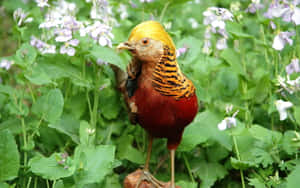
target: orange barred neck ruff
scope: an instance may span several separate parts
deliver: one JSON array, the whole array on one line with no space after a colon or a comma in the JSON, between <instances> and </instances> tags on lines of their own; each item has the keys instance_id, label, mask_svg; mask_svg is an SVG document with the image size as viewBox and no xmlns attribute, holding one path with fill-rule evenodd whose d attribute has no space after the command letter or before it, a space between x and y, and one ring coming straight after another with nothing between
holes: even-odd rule
<instances>
[{"instance_id":1,"label":"orange barred neck ruff","mask_svg":"<svg viewBox=\"0 0 300 188\"><path fill-rule=\"evenodd\" d=\"M163 53L159 61L154 68L152 76L152 84L155 90L162 94L162 95L175 97L177 100L183 97L189 97L195 94L195 88L193 84L190 80L185 77L181 71L176 59L176 48L172 40L172 39L159 22L153 21L145 21L138 25L133 29L129 38L129 41L137 41L143 38L147 37L162 42L164 46Z\"/></svg>"}]
</instances>

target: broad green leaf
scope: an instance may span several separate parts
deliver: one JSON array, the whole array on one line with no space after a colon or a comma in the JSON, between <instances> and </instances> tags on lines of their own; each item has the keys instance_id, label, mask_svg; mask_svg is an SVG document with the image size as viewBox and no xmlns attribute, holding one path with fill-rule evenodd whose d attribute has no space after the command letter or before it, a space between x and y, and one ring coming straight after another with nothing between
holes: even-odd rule
<instances>
[{"instance_id":1,"label":"broad green leaf","mask_svg":"<svg viewBox=\"0 0 300 188\"><path fill-rule=\"evenodd\" d=\"M282 140L282 148L287 154L292 155L297 153L300 146L300 142L299 138L297 138L298 133L295 131L290 131L290 130L285 132L283 137Z\"/></svg>"},{"instance_id":2,"label":"broad green leaf","mask_svg":"<svg viewBox=\"0 0 300 188\"><path fill-rule=\"evenodd\" d=\"M80 186L81 186L92 183L99 183L103 181L106 175L112 171L113 166L113 162L115 158L115 146L110 145L106 145L90 146L88 147L79 145L75 150L75 155L74 159L76 163L79 168L76 172L75 176L74 176L76 184Z\"/></svg>"},{"instance_id":3,"label":"broad green leaf","mask_svg":"<svg viewBox=\"0 0 300 188\"><path fill-rule=\"evenodd\" d=\"M117 155L119 159L126 159L134 163L140 164L144 164L145 160L145 158L143 154L138 150L132 146L133 139L134 139L132 135L126 135L122 137L119 140L118 146L119 146L117 151Z\"/></svg>"},{"instance_id":4,"label":"broad green leaf","mask_svg":"<svg viewBox=\"0 0 300 188\"><path fill-rule=\"evenodd\" d=\"M180 57L181 60L182 58L185 63L190 63L194 61L199 55L201 51L200 45L201 47L202 45L202 41L194 37L190 36L186 38L184 38L178 42L177 47L178 48L183 48L183 47L187 48L187 52L181 56Z\"/></svg>"},{"instance_id":5,"label":"broad green leaf","mask_svg":"<svg viewBox=\"0 0 300 188\"><path fill-rule=\"evenodd\" d=\"M124 187L120 184L119 178L120 178L118 174L113 174L111 175L106 177L105 180L105 181L101 187L104 188L120 188Z\"/></svg>"},{"instance_id":6,"label":"broad green leaf","mask_svg":"<svg viewBox=\"0 0 300 188\"><path fill-rule=\"evenodd\" d=\"M294 170L290 173L286 179L287 181L287 188L294 188L299 187L300 183L300 177L299 179L300 169L300 165L297 165Z\"/></svg>"},{"instance_id":7,"label":"broad green leaf","mask_svg":"<svg viewBox=\"0 0 300 188\"><path fill-rule=\"evenodd\" d=\"M231 67L234 72L243 76L246 76L246 74L243 68L241 58L239 54L232 49L228 48L221 52L221 58L223 58Z\"/></svg>"},{"instance_id":8,"label":"broad green leaf","mask_svg":"<svg viewBox=\"0 0 300 188\"><path fill-rule=\"evenodd\" d=\"M224 178L228 173L226 169L221 165L218 163L211 163L203 161L201 162L200 162L198 166L199 166L197 171L195 172L197 175L201 180L200 188L208 188L212 187L217 180L220 180Z\"/></svg>"},{"instance_id":9,"label":"broad green leaf","mask_svg":"<svg viewBox=\"0 0 300 188\"><path fill-rule=\"evenodd\" d=\"M5 181L12 180L18 176L18 172L20 167L20 157L16 143L14 137L10 131L8 130L1 130L0 133L0 182Z\"/></svg>"},{"instance_id":10,"label":"broad green leaf","mask_svg":"<svg viewBox=\"0 0 300 188\"><path fill-rule=\"evenodd\" d=\"M209 139L213 140L217 142L228 150L231 150L232 146L232 143L230 138L228 134L227 135L224 131L220 131L217 127L217 124L223 119L216 114L210 111L205 111L203 112L198 114L190 125L186 127L184 132L183 134L182 141L178 148L179 151L189 151L193 149L196 145L206 142Z\"/></svg>"},{"instance_id":11,"label":"broad green leaf","mask_svg":"<svg viewBox=\"0 0 300 188\"><path fill-rule=\"evenodd\" d=\"M63 115L60 120L59 120L54 123L50 123L48 126L55 129L60 132L69 136L75 143L79 144L79 126L80 122L77 119L70 115Z\"/></svg>"},{"instance_id":12,"label":"broad green leaf","mask_svg":"<svg viewBox=\"0 0 300 188\"><path fill-rule=\"evenodd\" d=\"M38 85L44 85L52 83L52 82L49 76L48 77L49 72L48 74L38 67L35 66L32 71L31 73L25 74L25 77L32 83Z\"/></svg>"},{"instance_id":13,"label":"broad green leaf","mask_svg":"<svg viewBox=\"0 0 300 188\"><path fill-rule=\"evenodd\" d=\"M120 97L118 92L115 88L107 87L100 91L99 92L99 106L104 117L110 120L111 119L116 119L121 109L120 102Z\"/></svg>"},{"instance_id":14,"label":"broad green leaf","mask_svg":"<svg viewBox=\"0 0 300 188\"><path fill-rule=\"evenodd\" d=\"M232 96L237 92L239 84L239 80L237 74L231 70L228 69L224 69L220 71L217 77L216 84L219 91L222 96L230 97Z\"/></svg>"},{"instance_id":15,"label":"broad green leaf","mask_svg":"<svg viewBox=\"0 0 300 188\"><path fill-rule=\"evenodd\" d=\"M108 47L94 46L91 51L91 55L96 59L94 60L100 59L105 62L107 62L115 65L122 69L124 71L125 71L125 67L126 63L120 58L115 49L109 48Z\"/></svg>"},{"instance_id":16,"label":"broad green leaf","mask_svg":"<svg viewBox=\"0 0 300 188\"><path fill-rule=\"evenodd\" d=\"M20 134L22 132L21 121L20 119L12 118L13 119L9 119L0 123L0 131L7 129L13 134Z\"/></svg>"},{"instance_id":17,"label":"broad green leaf","mask_svg":"<svg viewBox=\"0 0 300 188\"><path fill-rule=\"evenodd\" d=\"M55 153L50 156L51 157L46 157L39 155L37 155L34 157L29 161L30 171L37 175L42 177L46 179L55 180L62 178L71 176L75 171L75 167L72 163L72 159L69 158L71 157L67 157L64 162L61 156L63 154Z\"/></svg>"},{"instance_id":18,"label":"broad green leaf","mask_svg":"<svg viewBox=\"0 0 300 188\"><path fill-rule=\"evenodd\" d=\"M60 90L58 89L52 89L46 94L38 98L36 102L33 104L32 111L41 118L43 118L49 122L53 123L54 122L59 119L62 113L63 109L64 101L63 96Z\"/></svg>"},{"instance_id":19,"label":"broad green leaf","mask_svg":"<svg viewBox=\"0 0 300 188\"><path fill-rule=\"evenodd\" d=\"M34 63L35 60L37 55L36 49L29 44L28 43L24 43L16 53L16 64L18 64L25 67L33 63Z\"/></svg>"}]
</instances>

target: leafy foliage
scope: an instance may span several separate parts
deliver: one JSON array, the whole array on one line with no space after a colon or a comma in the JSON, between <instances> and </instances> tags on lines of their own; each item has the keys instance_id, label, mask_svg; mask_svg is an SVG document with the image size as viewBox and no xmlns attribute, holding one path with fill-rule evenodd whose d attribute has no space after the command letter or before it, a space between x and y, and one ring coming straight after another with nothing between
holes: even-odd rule
<instances>
[{"instance_id":1,"label":"leafy foliage","mask_svg":"<svg viewBox=\"0 0 300 188\"><path fill-rule=\"evenodd\" d=\"M0 187L49 187L58 188L83 187L120 188L124 179L127 175L143 165L146 157L147 135L140 126L131 125L123 99L118 89L114 73L109 64L112 64L124 70L131 58L128 52L117 52L116 45L127 40L132 28L143 20L153 19L161 22L173 39L179 52L178 61L183 73L193 81L199 101L199 111L193 122L185 129L181 143L176 152L176 184L184 188L232 187L279 188L293 188L299 185L300 162L298 158L300 143L300 118L299 71L296 67L293 73L289 73L287 65L300 56L299 27L295 22L287 22L278 17L269 18L264 16L271 2L264 1L264 8L256 10L254 15L247 9L252 1L222 1L172 0L145 2L138 0L81 1L83 0L45 1L50 5L42 8L38 7L39 0L2 0L0 4L0 137ZM153 149L150 162L150 170L159 180L170 181L168 153L165 139L155 139L153 145ZM223 29L219 30L225 18L219 17L204 22L207 7L225 7L233 13L232 20L227 19ZM285 47L279 51L273 48L275 37L283 31L296 32L294 36L285 39ZM221 131L218 125L229 118L236 120L227 130ZM276 106L278 99L291 102L292 106L283 110ZM281 121L278 111L286 112L286 118ZM71 37L62 30L70 26ZM220 47L220 36L224 37L226 44ZM49 16L48 12L57 10L54 17ZM19 8L24 11L22 17L17 15ZM50 17L62 19L52 23ZM209 38L209 48L206 52L204 46L208 45ZM95 14L95 5L100 11ZM213 24L206 24L210 21L218 21ZM278 28L272 29L274 23ZM291 39L293 44L289 45Z\"/></svg>"}]
</instances>

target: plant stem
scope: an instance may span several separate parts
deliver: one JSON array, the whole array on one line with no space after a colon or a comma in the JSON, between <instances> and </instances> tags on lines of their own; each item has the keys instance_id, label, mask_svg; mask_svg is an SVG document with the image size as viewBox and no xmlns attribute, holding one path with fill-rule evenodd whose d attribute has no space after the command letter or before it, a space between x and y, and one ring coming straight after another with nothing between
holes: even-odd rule
<instances>
[{"instance_id":1,"label":"plant stem","mask_svg":"<svg viewBox=\"0 0 300 188\"><path fill-rule=\"evenodd\" d=\"M29 177L29 179L27 183L27 186L25 187L30 188L30 184L31 184L32 177Z\"/></svg>"},{"instance_id":2,"label":"plant stem","mask_svg":"<svg viewBox=\"0 0 300 188\"><path fill-rule=\"evenodd\" d=\"M160 16L159 20L161 23L164 16L168 6L169 6L170 2L167 2L164 7Z\"/></svg>"},{"instance_id":3,"label":"plant stem","mask_svg":"<svg viewBox=\"0 0 300 188\"><path fill-rule=\"evenodd\" d=\"M183 158L187 169L192 182L193 184L195 181L191 171L189 163L186 157L185 153L183 153Z\"/></svg>"},{"instance_id":4,"label":"plant stem","mask_svg":"<svg viewBox=\"0 0 300 188\"><path fill-rule=\"evenodd\" d=\"M237 143L236 138L232 133L232 137L233 139L234 145L238 160L240 161L241 160L239 152ZM245 188L245 184L243 171L244 170L240 169L240 173L242 185L242 188Z\"/></svg>"}]
</instances>

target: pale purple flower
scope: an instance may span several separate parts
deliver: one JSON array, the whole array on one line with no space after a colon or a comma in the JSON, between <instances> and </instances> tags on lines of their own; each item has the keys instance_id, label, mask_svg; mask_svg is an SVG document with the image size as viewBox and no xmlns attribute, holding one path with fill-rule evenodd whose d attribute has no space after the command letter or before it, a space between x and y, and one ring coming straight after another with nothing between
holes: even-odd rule
<instances>
[{"instance_id":1,"label":"pale purple flower","mask_svg":"<svg viewBox=\"0 0 300 188\"><path fill-rule=\"evenodd\" d=\"M9 70L11 66L14 62L12 60L2 59L0 63L0 68L5 68L3 69Z\"/></svg>"},{"instance_id":2,"label":"pale purple flower","mask_svg":"<svg viewBox=\"0 0 300 188\"><path fill-rule=\"evenodd\" d=\"M272 21L270 21L270 25L273 30L275 30L277 28L276 24Z\"/></svg>"},{"instance_id":3,"label":"pale purple flower","mask_svg":"<svg viewBox=\"0 0 300 188\"><path fill-rule=\"evenodd\" d=\"M149 3L155 1L153 0L140 0L141 3Z\"/></svg>"},{"instance_id":4,"label":"pale purple flower","mask_svg":"<svg viewBox=\"0 0 300 188\"><path fill-rule=\"evenodd\" d=\"M289 37L291 37L295 35L295 31L290 32L288 31L284 32L281 32L277 35L275 36L272 47L276 50L277 50L281 51L287 43L291 46L293 44L293 40Z\"/></svg>"},{"instance_id":5,"label":"pale purple flower","mask_svg":"<svg viewBox=\"0 0 300 188\"><path fill-rule=\"evenodd\" d=\"M222 131L227 129L229 128L236 127L237 124L236 119L237 118L235 118L239 111L239 110L235 112L231 117L227 117L221 121L218 125L218 129Z\"/></svg>"},{"instance_id":6,"label":"pale purple flower","mask_svg":"<svg viewBox=\"0 0 300 188\"><path fill-rule=\"evenodd\" d=\"M120 18L123 20L127 18L128 18L129 14L128 16L127 6L123 4L120 4L119 9L118 7L117 12L120 14Z\"/></svg>"},{"instance_id":7,"label":"pale purple flower","mask_svg":"<svg viewBox=\"0 0 300 188\"><path fill-rule=\"evenodd\" d=\"M225 38L221 38L220 40L219 38L216 44L216 48L219 50L223 50L227 48L227 39Z\"/></svg>"},{"instance_id":8,"label":"pale purple flower","mask_svg":"<svg viewBox=\"0 0 300 188\"><path fill-rule=\"evenodd\" d=\"M273 0L264 16L271 19L272 18L282 18L283 21L288 22L292 22L299 26L300 22L300 8L297 7L297 6L300 2L297 0L292 1L282 0L275 0L274 2Z\"/></svg>"},{"instance_id":9,"label":"pale purple flower","mask_svg":"<svg viewBox=\"0 0 300 188\"><path fill-rule=\"evenodd\" d=\"M252 0L252 3L249 4L247 10L246 8L246 12L249 12L253 14L254 12L255 14L257 10L264 8L264 5L260 3L260 0Z\"/></svg>"},{"instance_id":10,"label":"pale purple flower","mask_svg":"<svg viewBox=\"0 0 300 188\"><path fill-rule=\"evenodd\" d=\"M230 20L228 21L233 21L233 16L231 12L224 8L213 7L209 7L203 14L205 18L204 19L203 23L205 24L203 25L211 25L213 28L218 29L216 28L225 29L225 21Z\"/></svg>"},{"instance_id":11,"label":"pale purple flower","mask_svg":"<svg viewBox=\"0 0 300 188\"><path fill-rule=\"evenodd\" d=\"M293 58L290 64L286 66L286 71L288 75L289 75L295 72L296 73L300 72L299 59L297 58L294 59Z\"/></svg>"},{"instance_id":12,"label":"pale purple flower","mask_svg":"<svg viewBox=\"0 0 300 188\"><path fill-rule=\"evenodd\" d=\"M72 40L72 31L68 29L57 29L54 31L54 35L55 33L56 35L55 41L60 42L65 42L70 40L71 38Z\"/></svg>"},{"instance_id":13,"label":"pale purple flower","mask_svg":"<svg viewBox=\"0 0 300 188\"><path fill-rule=\"evenodd\" d=\"M28 17L28 13L25 12L25 10L24 12L22 8L18 8L18 9L14 11L13 16L13 17L16 22L18 26L20 26L24 23L29 23L33 21L33 18L32 17Z\"/></svg>"},{"instance_id":14,"label":"pale purple flower","mask_svg":"<svg viewBox=\"0 0 300 188\"><path fill-rule=\"evenodd\" d=\"M37 4L37 6L42 8L45 7L49 7L48 0L35 0L35 1Z\"/></svg>"},{"instance_id":15,"label":"pale purple flower","mask_svg":"<svg viewBox=\"0 0 300 188\"><path fill-rule=\"evenodd\" d=\"M110 21L112 13L112 9L107 0L94 0L93 3L93 5L90 13L90 17L93 19L101 20L103 22L108 24Z\"/></svg>"},{"instance_id":16,"label":"pale purple flower","mask_svg":"<svg viewBox=\"0 0 300 188\"><path fill-rule=\"evenodd\" d=\"M98 58L96 62L98 65L108 65L108 62L103 61L102 59Z\"/></svg>"},{"instance_id":17,"label":"pale purple flower","mask_svg":"<svg viewBox=\"0 0 300 188\"><path fill-rule=\"evenodd\" d=\"M210 54L212 50L211 49L211 44L210 40L206 40L208 39L204 40L204 45L202 51L204 54Z\"/></svg>"},{"instance_id":18,"label":"pale purple flower","mask_svg":"<svg viewBox=\"0 0 300 188\"><path fill-rule=\"evenodd\" d=\"M192 28L195 29L199 27L199 24L195 18L189 18L188 21L191 25Z\"/></svg>"},{"instance_id":19,"label":"pale purple flower","mask_svg":"<svg viewBox=\"0 0 300 188\"><path fill-rule=\"evenodd\" d=\"M188 48L185 44L183 47L176 50L176 57L178 57L186 53L188 49Z\"/></svg>"},{"instance_id":20,"label":"pale purple flower","mask_svg":"<svg viewBox=\"0 0 300 188\"><path fill-rule=\"evenodd\" d=\"M50 45L40 40L33 36L31 38L30 44L35 47L43 54L55 54L56 52L56 46L54 45Z\"/></svg>"},{"instance_id":21,"label":"pale purple flower","mask_svg":"<svg viewBox=\"0 0 300 188\"><path fill-rule=\"evenodd\" d=\"M282 121L286 119L287 117L287 109L291 108L293 105L292 103L288 101L278 100L275 103L275 104L280 116L280 121Z\"/></svg>"},{"instance_id":22,"label":"pale purple flower","mask_svg":"<svg viewBox=\"0 0 300 188\"><path fill-rule=\"evenodd\" d=\"M75 48L71 47L73 46L77 46L79 43L80 42L76 39L72 39L74 40L70 40L70 41L65 43L65 44L61 46L60 51L61 54L66 54L70 56L74 56L75 54Z\"/></svg>"},{"instance_id":23,"label":"pale purple flower","mask_svg":"<svg viewBox=\"0 0 300 188\"><path fill-rule=\"evenodd\" d=\"M113 35L111 32L112 28L107 25L102 23L99 21L95 21L93 25L90 25L86 27L81 29L80 32L81 36L85 36L87 34L93 39L98 42L101 46L107 46L111 47L112 45L111 39L115 37Z\"/></svg>"}]
</instances>

